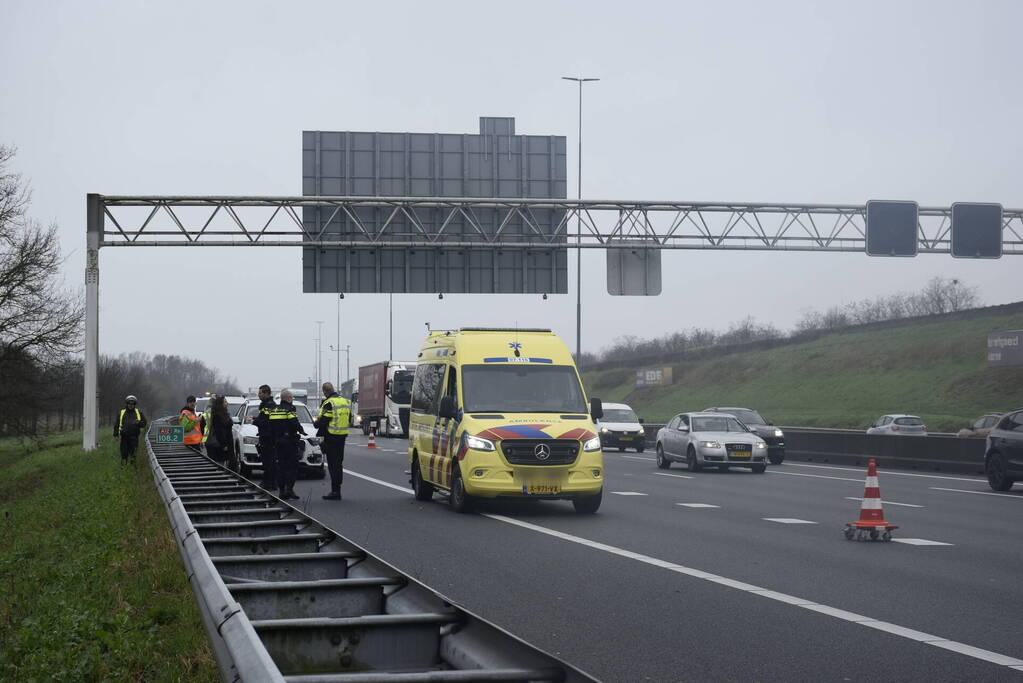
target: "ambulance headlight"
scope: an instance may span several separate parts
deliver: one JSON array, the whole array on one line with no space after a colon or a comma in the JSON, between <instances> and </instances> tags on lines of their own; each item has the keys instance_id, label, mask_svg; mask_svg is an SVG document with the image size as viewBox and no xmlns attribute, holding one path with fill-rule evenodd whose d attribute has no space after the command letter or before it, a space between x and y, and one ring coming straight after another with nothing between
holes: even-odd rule
<instances>
[{"instance_id":1,"label":"ambulance headlight","mask_svg":"<svg viewBox=\"0 0 1023 683\"><path fill-rule=\"evenodd\" d=\"M596 436L586 441L583 445L583 451L599 451L601 448L601 444L599 436Z\"/></svg>"},{"instance_id":2,"label":"ambulance headlight","mask_svg":"<svg viewBox=\"0 0 1023 683\"><path fill-rule=\"evenodd\" d=\"M466 445L471 449L483 451L496 451L493 441L477 436L467 436L466 441Z\"/></svg>"},{"instance_id":3,"label":"ambulance headlight","mask_svg":"<svg viewBox=\"0 0 1023 683\"><path fill-rule=\"evenodd\" d=\"M602 429L601 427L601 432L605 434L609 433L610 431L607 427L603 427Z\"/></svg>"}]
</instances>

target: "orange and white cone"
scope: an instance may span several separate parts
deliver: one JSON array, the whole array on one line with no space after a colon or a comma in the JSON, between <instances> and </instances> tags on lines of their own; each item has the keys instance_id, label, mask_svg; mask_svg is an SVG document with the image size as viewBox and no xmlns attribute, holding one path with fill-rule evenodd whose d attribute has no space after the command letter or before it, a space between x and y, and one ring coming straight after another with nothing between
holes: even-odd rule
<instances>
[{"instance_id":1,"label":"orange and white cone","mask_svg":"<svg viewBox=\"0 0 1023 683\"><path fill-rule=\"evenodd\" d=\"M851 541L855 536L860 540L877 540L879 536L885 541L891 541L891 531L898 528L897 526L887 523L884 518L875 461L871 458L868 463L868 472L865 483L864 495L861 504L859 519L855 522L847 524L845 530L845 537Z\"/></svg>"},{"instance_id":2,"label":"orange and white cone","mask_svg":"<svg viewBox=\"0 0 1023 683\"><path fill-rule=\"evenodd\" d=\"M370 449L376 449L377 447L375 441L375 435L376 427L371 426L369 433L367 448Z\"/></svg>"}]
</instances>

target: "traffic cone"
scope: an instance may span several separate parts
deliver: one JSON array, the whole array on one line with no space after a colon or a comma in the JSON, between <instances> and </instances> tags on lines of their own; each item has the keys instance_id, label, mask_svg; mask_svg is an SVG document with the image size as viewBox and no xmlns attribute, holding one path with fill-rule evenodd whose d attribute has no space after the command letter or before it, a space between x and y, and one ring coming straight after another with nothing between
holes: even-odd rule
<instances>
[{"instance_id":1,"label":"traffic cone","mask_svg":"<svg viewBox=\"0 0 1023 683\"><path fill-rule=\"evenodd\" d=\"M375 443L375 434L376 428L371 426L369 433L369 437L367 447L369 449L376 449L377 447Z\"/></svg>"},{"instance_id":2,"label":"traffic cone","mask_svg":"<svg viewBox=\"0 0 1023 683\"><path fill-rule=\"evenodd\" d=\"M865 483L865 488L860 510L860 518L855 522L847 524L845 528L845 537L851 541L855 536L860 540L877 540L879 536L885 541L891 541L891 531L899 527L888 523L884 519L876 468L876 463L874 459L870 459L868 463L868 472Z\"/></svg>"}]
</instances>

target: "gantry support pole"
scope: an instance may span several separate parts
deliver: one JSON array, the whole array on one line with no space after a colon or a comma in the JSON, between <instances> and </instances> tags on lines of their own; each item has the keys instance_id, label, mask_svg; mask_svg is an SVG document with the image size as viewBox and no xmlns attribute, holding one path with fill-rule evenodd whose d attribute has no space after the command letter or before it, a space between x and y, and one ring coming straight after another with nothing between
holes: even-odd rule
<instances>
[{"instance_id":1,"label":"gantry support pole","mask_svg":"<svg viewBox=\"0 0 1023 683\"><path fill-rule=\"evenodd\" d=\"M103 205L98 194L87 194L87 241L85 277L86 285L84 379L83 410L83 447L85 451L93 451L97 445L98 407L98 350L99 251L104 229Z\"/></svg>"}]
</instances>

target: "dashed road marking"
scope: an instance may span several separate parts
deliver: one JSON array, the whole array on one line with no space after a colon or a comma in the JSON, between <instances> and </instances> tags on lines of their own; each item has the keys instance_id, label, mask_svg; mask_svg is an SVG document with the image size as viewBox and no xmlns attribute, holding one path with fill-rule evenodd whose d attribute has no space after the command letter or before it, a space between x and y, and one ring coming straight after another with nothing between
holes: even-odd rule
<instances>
[{"instance_id":1,"label":"dashed road marking","mask_svg":"<svg viewBox=\"0 0 1023 683\"><path fill-rule=\"evenodd\" d=\"M693 477L688 475L673 474L664 472L654 472L650 474L659 476L663 476L689 479L693 479Z\"/></svg>"},{"instance_id":2,"label":"dashed road marking","mask_svg":"<svg viewBox=\"0 0 1023 683\"><path fill-rule=\"evenodd\" d=\"M812 611L855 624L883 631L896 636L938 647L976 659L1023 671L1023 660L911 629L808 600L731 579L705 571L681 565L527 522L497 514L483 513L481 516L594 549L730 588ZM410 489L345 469L345 473L401 492L407 495L414 494Z\"/></svg>"},{"instance_id":3,"label":"dashed road marking","mask_svg":"<svg viewBox=\"0 0 1023 683\"><path fill-rule=\"evenodd\" d=\"M1023 496L1016 495L1005 493L1000 493L984 491L978 491L954 489L949 488L929 487L930 489L934 490L982 495L1011 498L1019 500L1023 500Z\"/></svg>"},{"instance_id":4,"label":"dashed road marking","mask_svg":"<svg viewBox=\"0 0 1023 683\"><path fill-rule=\"evenodd\" d=\"M901 503L886 500L881 501L883 505L890 505L907 507L916 508L923 508L926 507L922 505ZM846 497L847 500L854 500L862 502L863 498L853 497Z\"/></svg>"},{"instance_id":5,"label":"dashed road marking","mask_svg":"<svg viewBox=\"0 0 1023 683\"><path fill-rule=\"evenodd\" d=\"M628 496L646 496L650 494L648 494L639 492L629 491L611 491L611 493L615 495Z\"/></svg>"},{"instance_id":6,"label":"dashed road marking","mask_svg":"<svg viewBox=\"0 0 1023 683\"><path fill-rule=\"evenodd\" d=\"M635 456L623 455L622 458L633 459L638 460L649 461L653 461L656 459L649 457Z\"/></svg>"},{"instance_id":7,"label":"dashed road marking","mask_svg":"<svg viewBox=\"0 0 1023 683\"><path fill-rule=\"evenodd\" d=\"M863 483L864 479L863 478L855 479L843 477L838 477L823 475L818 475L801 473L777 471L768 469L767 472L772 474L776 474L792 476L818 478L848 481L853 481L859 483Z\"/></svg>"},{"instance_id":8,"label":"dashed road marking","mask_svg":"<svg viewBox=\"0 0 1023 683\"><path fill-rule=\"evenodd\" d=\"M917 538L893 538L891 542L894 542L917 546L952 546L954 544Z\"/></svg>"},{"instance_id":9,"label":"dashed road marking","mask_svg":"<svg viewBox=\"0 0 1023 683\"><path fill-rule=\"evenodd\" d=\"M817 524L817 522L795 518L761 518L768 521L785 524Z\"/></svg>"},{"instance_id":10,"label":"dashed road marking","mask_svg":"<svg viewBox=\"0 0 1023 683\"><path fill-rule=\"evenodd\" d=\"M698 503L676 503L676 505L689 508L697 508L704 509L717 508L721 507L717 505Z\"/></svg>"},{"instance_id":11,"label":"dashed road marking","mask_svg":"<svg viewBox=\"0 0 1023 683\"><path fill-rule=\"evenodd\" d=\"M908 477L927 478L958 481L981 482L987 481L985 479L977 478L968 478L916 473L900 472L885 469L882 473L886 476L899 476ZM826 465L817 465L800 463L786 462L786 467L790 466L844 471L865 472L867 468L860 468L842 467Z\"/></svg>"}]
</instances>

